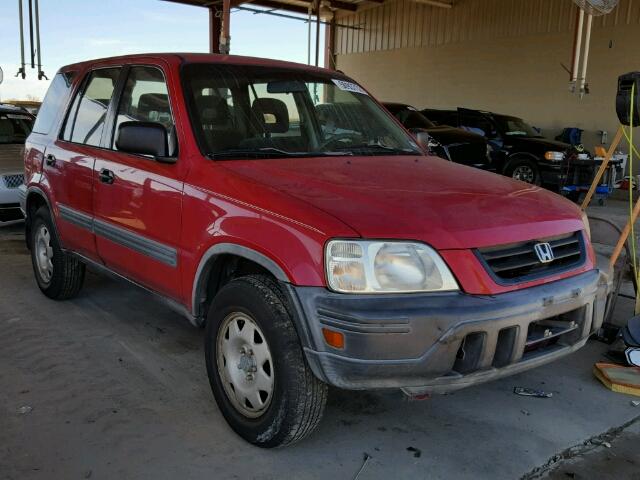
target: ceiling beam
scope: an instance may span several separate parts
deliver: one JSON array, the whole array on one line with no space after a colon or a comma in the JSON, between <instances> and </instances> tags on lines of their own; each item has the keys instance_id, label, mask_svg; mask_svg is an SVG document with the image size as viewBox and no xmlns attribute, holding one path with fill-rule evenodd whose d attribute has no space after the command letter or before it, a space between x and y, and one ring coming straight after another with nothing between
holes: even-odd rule
<instances>
[{"instance_id":1,"label":"ceiling beam","mask_svg":"<svg viewBox=\"0 0 640 480\"><path fill-rule=\"evenodd\" d=\"M306 7L288 4L283 3L273 0L254 0L250 3L256 5L272 9L276 9L288 11L298 13L304 14L308 14L308 8Z\"/></svg>"},{"instance_id":2,"label":"ceiling beam","mask_svg":"<svg viewBox=\"0 0 640 480\"><path fill-rule=\"evenodd\" d=\"M453 3L448 1L440 0L412 0L413 2L441 8L451 9L453 7Z\"/></svg>"},{"instance_id":3,"label":"ceiling beam","mask_svg":"<svg viewBox=\"0 0 640 480\"><path fill-rule=\"evenodd\" d=\"M342 10L351 11L353 11L352 12L357 10L357 6L358 5L338 0L328 0L330 7Z\"/></svg>"}]
</instances>

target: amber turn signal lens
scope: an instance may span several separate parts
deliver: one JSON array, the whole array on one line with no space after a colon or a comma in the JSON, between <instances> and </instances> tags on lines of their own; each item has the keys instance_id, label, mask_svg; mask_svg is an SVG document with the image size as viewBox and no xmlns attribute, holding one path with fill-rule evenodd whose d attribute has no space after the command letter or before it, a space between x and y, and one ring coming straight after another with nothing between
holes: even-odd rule
<instances>
[{"instance_id":1,"label":"amber turn signal lens","mask_svg":"<svg viewBox=\"0 0 640 480\"><path fill-rule=\"evenodd\" d=\"M344 349L344 335L338 332L324 328L322 329L324 338L327 344L335 348L340 349Z\"/></svg>"}]
</instances>

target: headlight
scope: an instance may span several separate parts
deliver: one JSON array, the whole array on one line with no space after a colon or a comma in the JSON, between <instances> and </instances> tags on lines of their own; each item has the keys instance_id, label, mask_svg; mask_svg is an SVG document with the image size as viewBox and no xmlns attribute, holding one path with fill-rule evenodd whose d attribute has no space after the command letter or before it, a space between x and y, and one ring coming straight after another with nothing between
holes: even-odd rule
<instances>
[{"instance_id":1,"label":"headlight","mask_svg":"<svg viewBox=\"0 0 640 480\"><path fill-rule=\"evenodd\" d=\"M424 244L393 241L332 240L326 245L325 260L328 284L332 290L344 293L379 293L394 292L398 293L448 291L458 290L459 288L449 269L436 251Z\"/></svg>"},{"instance_id":2,"label":"headlight","mask_svg":"<svg viewBox=\"0 0 640 480\"><path fill-rule=\"evenodd\" d=\"M563 152L551 151L547 151L544 156L545 159L551 161L562 161L564 158L564 154Z\"/></svg>"},{"instance_id":3,"label":"headlight","mask_svg":"<svg viewBox=\"0 0 640 480\"><path fill-rule=\"evenodd\" d=\"M590 226L588 217L586 212L585 211L581 211L582 221L584 225L586 234L590 241L591 238L590 231Z\"/></svg>"}]
</instances>

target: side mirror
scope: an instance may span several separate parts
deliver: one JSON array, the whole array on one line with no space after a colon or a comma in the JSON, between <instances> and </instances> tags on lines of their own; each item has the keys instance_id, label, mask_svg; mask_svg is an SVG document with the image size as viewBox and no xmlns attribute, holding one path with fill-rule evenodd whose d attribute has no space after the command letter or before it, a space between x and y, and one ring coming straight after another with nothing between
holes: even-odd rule
<instances>
[{"instance_id":1,"label":"side mirror","mask_svg":"<svg viewBox=\"0 0 640 480\"><path fill-rule=\"evenodd\" d=\"M417 129L410 130L419 146L420 146L425 150L431 152L433 148L437 146L437 143L429 133L423 130Z\"/></svg>"},{"instance_id":2,"label":"side mirror","mask_svg":"<svg viewBox=\"0 0 640 480\"><path fill-rule=\"evenodd\" d=\"M414 130L410 132L413 133L415 139L419 146L428 153L435 156L451 161L451 159L447 148L442 145L436 140L427 132L423 130Z\"/></svg>"},{"instance_id":3,"label":"side mirror","mask_svg":"<svg viewBox=\"0 0 640 480\"><path fill-rule=\"evenodd\" d=\"M162 124L154 122L144 122L128 121L120 124L118 128L116 143L117 149L124 152L141 155L150 155L157 161L163 163L175 163L177 159L169 156L168 137L166 129Z\"/></svg>"}]
</instances>

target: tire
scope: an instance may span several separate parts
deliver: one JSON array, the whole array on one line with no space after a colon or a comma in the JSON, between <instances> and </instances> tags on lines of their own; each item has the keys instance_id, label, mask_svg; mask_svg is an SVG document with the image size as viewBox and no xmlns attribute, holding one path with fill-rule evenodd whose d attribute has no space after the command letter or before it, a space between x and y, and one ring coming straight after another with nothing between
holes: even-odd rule
<instances>
[{"instance_id":1,"label":"tire","mask_svg":"<svg viewBox=\"0 0 640 480\"><path fill-rule=\"evenodd\" d=\"M222 288L214 299L208 314L205 337L205 350L207 371L213 394L224 417L234 431L247 441L259 447L270 448L293 444L310 434L320 422L327 399L327 386L313 375L305 360L299 339L293 323L286 298L275 280L265 275L252 275L234 279ZM239 341L239 335L247 335Z\"/></svg>"},{"instance_id":2,"label":"tire","mask_svg":"<svg viewBox=\"0 0 640 480\"><path fill-rule=\"evenodd\" d=\"M534 161L524 158L519 159L515 159L507 166L505 174L510 177L530 184L537 185L541 185L541 177L538 166Z\"/></svg>"},{"instance_id":3,"label":"tire","mask_svg":"<svg viewBox=\"0 0 640 480\"><path fill-rule=\"evenodd\" d=\"M85 265L77 259L61 250L49 210L45 207L40 207L36 212L32 221L30 231L31 258L35 277L40 290L48 297L55 300L63 300L71 298L77 295L83 284L85 272Z\"/></svg>"}]
</instances>

